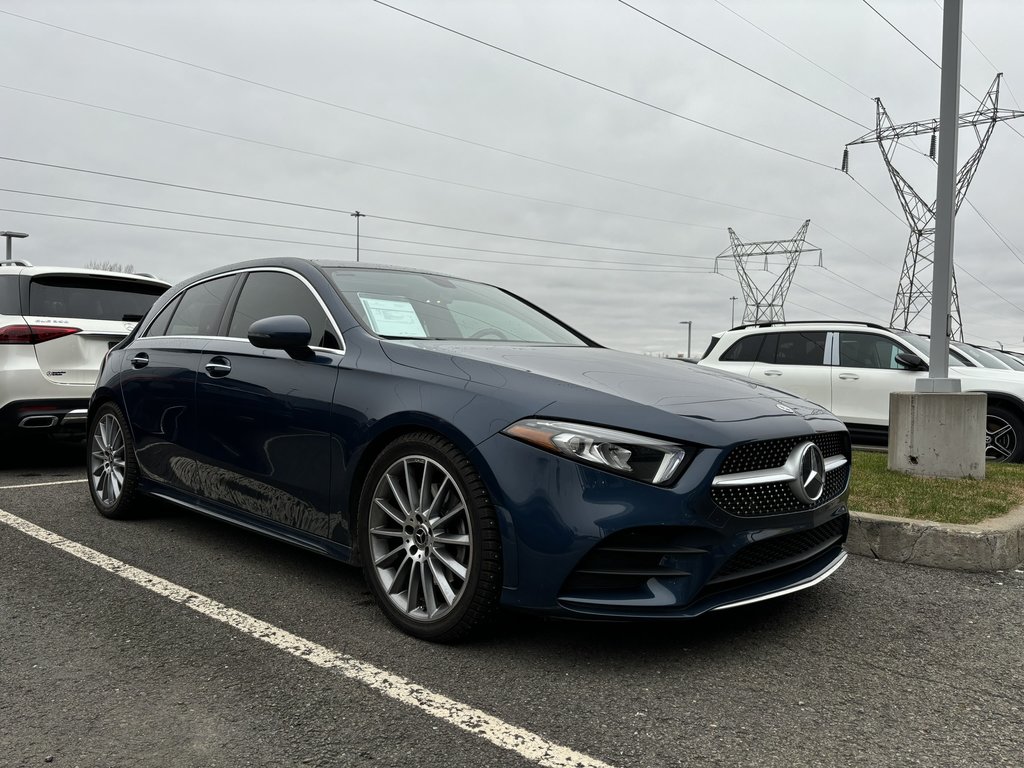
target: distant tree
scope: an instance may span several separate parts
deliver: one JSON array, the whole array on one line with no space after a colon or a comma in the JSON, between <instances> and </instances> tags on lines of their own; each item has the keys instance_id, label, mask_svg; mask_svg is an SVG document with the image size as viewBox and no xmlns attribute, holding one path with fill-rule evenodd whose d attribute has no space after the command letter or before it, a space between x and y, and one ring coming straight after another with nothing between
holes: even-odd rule
<instances>
[{"instance_id":1,"label":"distant tree","mask_svg":"<svg viewBox=\"0 0 1024 768\"><path fill-rule=\"evenodd\" d=\"M116 262L106 261L90 261L85 264L85 268L126 273L135 273L135 268L133 264L124 264Z\"/></svg>"}]
</instances>

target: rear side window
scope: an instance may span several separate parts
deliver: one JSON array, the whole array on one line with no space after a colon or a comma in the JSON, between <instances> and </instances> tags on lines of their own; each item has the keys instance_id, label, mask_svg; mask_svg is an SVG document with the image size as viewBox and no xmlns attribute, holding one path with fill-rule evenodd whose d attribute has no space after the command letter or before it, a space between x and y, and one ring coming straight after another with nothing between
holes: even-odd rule
<instances>
[{"instance_id":1,"label":"rear side window","mask_svg":"<svg viewBox=\"0 0 1024 768\"><path fill-rule=\"evenodd\" d=\"M186 290L180 299L166 330L167 336L182 335L217 336L226 301L232 290L237 279L235 274L200 283Z\"/></svg>"},{"instance_id":2,"label":"rear side window","mask_svg":"<svg viewBox=\"0 0 1024 768\"><path fill-rule=\"evenodd\" d=\"M22 315L21 309L19 291L19 277L13 273L6 275L0 275L0 314L5 315Z\"/></svg>"},{"instance_id":3,"label":"rear side window","mask_svg":"<svg viewBox=\"0 0 1024 768\"><path fill-rule=\"evenodd\" d=\"M249 328L253 322L264 318L283 315L297 315L306 319L311 329L311 345L333 349L340 349L339 341L334 334L325 312L308 287L293 276L278 272L253 272L248 276L239 296L227 335L236 338L247 338Z\"/></svg>"},{"instance_id":4,"label":"rear side window","mask_svg":"<svg viewBox=\"0 0 1024 768\"><path fill-rule=\"evenodd\" d=\"M165 292L166 288L132 281L88 276L57 276L33 277L30 285L28 315L34 316L117 321L139 321L144 317L158 297Z\"/></svg>"},{"instance_id":5,"label":"rear side window","mask_svg":"<svg viewBox=\"0 0 1024 768\"><path fill-rule=\"evenodd\" d=\"M167 328L181 297L179 296L162 309L156 319L151 323L149 327L143 335L145 337L153 337L166 335Z\"/></svg>"},{"instance_id":6,"label":"rear side window","mask_svg":"<svg viewBox=\"0 0 1024 768\"><path fill-rule=\"evenodd\" d=\"M774 362L778 365L824 365L824 354L827 335L825 331L807 331L803 332L787 332L777 334L778 342Z\"/></svg>"},{"instance_id":7,"label":"rear side window","mask_svg":"<svg viewBox=\"0 0 1024 768\"><path fill-rule=\"evenodd\" d=\"M722 361L739 362L753 362L757 360L766 334L753 334L745 337L734 343L720 358Z\"/></svg>"}]
</instances>

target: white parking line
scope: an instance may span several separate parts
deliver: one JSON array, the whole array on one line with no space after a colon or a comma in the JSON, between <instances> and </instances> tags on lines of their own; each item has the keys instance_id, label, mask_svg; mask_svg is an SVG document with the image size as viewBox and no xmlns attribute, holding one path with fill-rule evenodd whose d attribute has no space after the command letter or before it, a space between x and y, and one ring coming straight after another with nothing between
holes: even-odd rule
<instances>
[{"instance_id":1,"label":"white parking line","mask_svg":"<svg viewBox=\"0 0 1024 768\"><path fill-rule=\"evenodd\" d=\"M246 634L322 668L332 669L387 696L411 706L542 766L553 768L612 768L604 762L549 741L531 732L505 722L482 711L426 689L410 680L298 636L173 583L112 558L0 509L0 522L204 615L222 622Z\"/></svg>"},{"instance_id":2,"label":"white parking line","mask_svg":"<svg viewBox=\"0 0 1024 768\"><path fill-rule=\"evenodd\" d=\"M31 488L38 487L87 482L87 479L78 479L74 480L70 480L35 483L14 485L0 486L0 490Z\"/></svg>"}]
</instances>

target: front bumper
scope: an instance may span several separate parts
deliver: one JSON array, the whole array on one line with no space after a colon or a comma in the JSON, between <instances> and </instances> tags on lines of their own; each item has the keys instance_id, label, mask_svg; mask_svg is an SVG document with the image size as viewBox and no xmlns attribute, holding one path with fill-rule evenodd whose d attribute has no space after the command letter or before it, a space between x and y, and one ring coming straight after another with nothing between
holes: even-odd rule
<instances>
[{"instance_id":1,"label":"front bumper","mask_svg":"<svg viewBox=\"0 0 1024 768\"><path fill-rule=\"evenodd\" d=\"M741 517L726 513L711 500L710 483L725 455L722 449L702 449L674 488L655 487L580 464L499 434L480 444L476 463L490 489L502 528L505 575L503 605L569 616L600 618L681 618L768 598L813 586L835 571L846 557L841 546L848 532L847 489L817 507L802 511Z\"/></svg>"}]
</instances>

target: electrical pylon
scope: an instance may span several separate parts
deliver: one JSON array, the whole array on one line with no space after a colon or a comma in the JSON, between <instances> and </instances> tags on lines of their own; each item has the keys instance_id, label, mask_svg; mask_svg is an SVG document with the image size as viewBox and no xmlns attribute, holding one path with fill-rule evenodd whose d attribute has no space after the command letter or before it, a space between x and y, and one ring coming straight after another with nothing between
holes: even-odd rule
<instances>
[{"instance_id":1,"label":"electrical pylon","mask_svg":"<svg viewBox=\"0 0 1024 768\"><path fill-rule=\"evenodd\" d=\"M731 246L717 256L715 262L715 270L717 274L719 259L730 257L734 259L745 302L743 323L752 323L784 321L784 302L802 253L818 252L821 267L821 249L813 246L805 248L805 238L810 222L809 218L803 224L792 239L743 243L732 228L728 229ZM787 259L785 268L768 289L763 291L757 287L747 267L751 258L764 259L764 271L768 271L768 258L775 255L785 255Z\"/></svg>"},{"instance_id":2,"label":"electrical pylon","mask_svg":"<svg viewBox=\"0 0 1024 768\"><path fill-rule=\"evenodd\" d=\"M848 146L877 142L910 229L902 271L890 322L892 327L908 330L921 313L931 305L935 236L935 203L928 205L893 165L893 156L901 138L931 133L932 137L929 156L935 160L938 119L894 125L880 100L876 98L876 129L849 143L844 150L842 170L848 172ZM999 87L1002 73L998 73L975 112L959 114L958 127L973 127L979 145L959 169L956 180L955 213L959 209L997 122L1024 116L1024 111L998 109ZM953 338L963 340L963 332L954 266L952 285L949 335Z\"/></svg>"}]
</instances>

